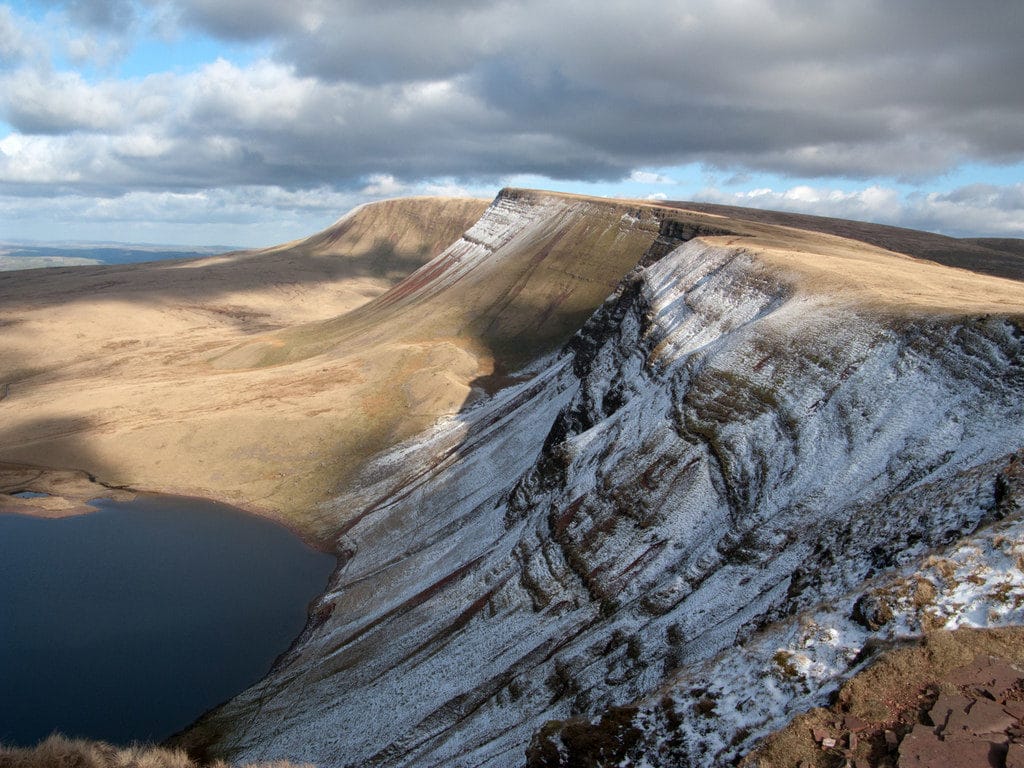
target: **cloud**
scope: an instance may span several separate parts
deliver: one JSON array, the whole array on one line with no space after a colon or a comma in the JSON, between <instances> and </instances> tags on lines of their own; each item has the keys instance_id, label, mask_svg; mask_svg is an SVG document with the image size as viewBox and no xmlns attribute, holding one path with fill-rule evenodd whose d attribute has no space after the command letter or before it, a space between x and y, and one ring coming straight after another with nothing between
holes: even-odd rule
<instances>
[{"instance_id":1,"label":"cloud","mask_svg":"<svg viewBox=\"0 0 1024 768\"><path fill-rule=\"evenodd\" d=\"M39 0L41 4L50 6L64 13L69 21L77 26L99 30L123 32L130 28L137 18L137 6L130 0Z\"/></svg>"},{"instance_id":2,"label":"cloud","mask_svg":"<svg viewBox=\"0 0 1024 768\"><path fill-rule=\"evenodd\" d=\"M188 26L193 26L218 37L237 40L250 40L287 35L294 35L302 30L301 19L311 19L320 13L326 4L304 0L289 3L243 0L182 0L175 4L179 23Z\"/></svg>"},{"instance_id":3,"label":"cloud","mask_svg":"<svg viewBox=\"0 0 1024 768\"><path fill-rule=\"evenodd\" d=\"M418 188L438 178L440 188L484 187L510 175L536 175L550 179L671 185L673 180L643 169L698 163L724 176L763 172L807 179L875 180L880 190L898 181L919 183L968 162L1013 163L1024 161L1023 18L1013 2L982 0L969 6L952 0L845 3L804 0L746 0L742 3L583 0L444 0L433 4L396 0L49 0L59 32L40 37L43 25L0 10L0 118L13 127L0 156L0 194L96 194L110 199L141 191L185 194L234 186L342 190L352 193ZM176 36L183 47L197 31L257 54L239 61L221 59L144 78L121 78L101 68L156 33ZM786 203L870 209L869 199L821 199ZM100 64L100 73L61 70L61 57ZM967 203L935 200L930 210Z\"/></svg>"},{"instance_id":4,"label":"cloud","mask_svg":"<svg viewBox=\"0 0 1024 768\"><path fill-rule=\"evenodd\" d=\"M374 174L369 177L368 182L365 187L361 190L364 195L376 197L388 197L399 196L407 193L408 186L400 182L392 176L387 174Z\"/></svg>"},{"instance_id":5,"label":"cloud","mask_svg":"<svg viewBox=\"0 0 1024 768\"><path fill-rule=\"evenodd\" d=\"M999 160L1024 155L1024 103L1015 73L1024 70L1021 16L1013 5L991 0L969 8L954 2L826 4L784 0L749 0L738 13L736 6L707 0L680 7L650 0L631 3L455 2L440 10L433 4L300 0L286 8L271 0L245 2L246 13L221 0L185 0L184 16L210 33L237 38L261 37L274 43L277 58L322 81L378 85L447 79L503 120L509 132L545 135L548 147L581 146L605 157L599 168L579 168L580 177L642 166L707 160L725 167L747 167L795 174L868 176L889 171L904 177L936 174L967 157Z\"/></svg>"},{"instance_id":6,"label":"cloud","mask_svg":"<svg viewBox=\"0 0 1024 768\"><path fill-rule=\"evenodd\" d=\"M634 170L628 178L629 181L646 184L673 185L677 183L676 180L658 173L640 170Z\"/></svg>"},{"instance_id":7,"label":"cloud","mask_svg":"<svg viewBox=\"0 0 1024 768\"><path fill-rule=\"evenodd\" d=\"M127 106L140 97L135 89L115 84L93 86L86 83L81 76L72 72L46 73L30 68L21 68L0 78L0 107L6 120L23 134L62 134L74 131L94 131L115 130L125 124Z\"/></svg>"},{"instance_id":8,"label":"cloud","mask_svg":"<svg viewBox=\"0 0 1024 768\"><path fill-rule=\"evenodd\" d=\"M339 190L326 186L294 190L272 185L248 185L212 188L195 191L154 191L138 190L108 197L83 194L0 195L0 220L5 221L5 238L52 239L57 231L62 239L112 240L200 245L265 246L303 237L329 226L344 211L382 197L371 183L364 189L355 191ZM491 197L496 189L467 189L448 181L403 186L398 194Z\"/></svg>"},{"instance_id":9,"label":"cloud","mask_svg":"<svg viewBox=\"0 0 1024 768\"><path fill-rule=\"evenodd\" d=\"M28 32L29 23L24 19L17 17L8 5L0 5L0 69L15 66L30 58L38 56L40 52L40 46L34 35Z\"/></svg>"},{"instance_id":10,"label":"cloud","mask_svg":"<svg viewBox=\"0 0 1024 768\"><path fill-rule=\"evenodd\" d=\"M944 193L903 193L896 189L874 185L854 190L844 190L799 185L783 190L764 188L735 192L725 192L715 188L707 188L695 195L695 200L747 207L796 212L839 218L861 220L939 232L955 236L991 236L1024 237L1024 184L1004 185L972 184Z\"/></svg>"}]
</instances>

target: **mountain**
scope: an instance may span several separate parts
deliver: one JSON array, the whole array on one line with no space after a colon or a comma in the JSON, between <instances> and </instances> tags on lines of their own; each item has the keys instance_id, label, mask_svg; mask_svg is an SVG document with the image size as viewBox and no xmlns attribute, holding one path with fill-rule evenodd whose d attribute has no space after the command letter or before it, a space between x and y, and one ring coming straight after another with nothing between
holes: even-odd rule
<instances>
[{"instance_id":1,"label":"mountain","mask_svg":"<svg viewBox=\"0 0 1024 768\"><path fill-rule=\"evenodd\" d=\"M0 405L0 460L86 468L109 482L210 495L285 520L339 555L339 565L302 635L263 681L206 716L178 740L196 754L349 766L678 765L729 765L800 710L816 706L869 659L872 647L949 626L1024 624L1024 582L1015 558L1024 553L1024 285L1014 277L1013 244L965 244L964 270L947 238L858 224L802 226L788 218L505 189L493 202L398 201L367 206L341 221L342 237L326 233L279 249L128 272L76 269L74 282L52 270L0 283L0 321L35 330L31 348L4 339L3 359L23 366ZM398 220L418 222L406 246L417 259L378 278L372 273ZM78 343L57 338L66 327L81 328ZM287 283L292 268L311 276L308 283Z\"/></svg>"},{"instance_id":2,"label":"mountain","mask_svg":"<svg viewBox=\"0 0 1024 768\"><path fill-rule=\"evenodd\" d=\"M184 740L241 759L299 758L330 765L520 765L531 740L533 765L573 765L569 735L603 714L591 737L635 731L651 765L665 743L664 764L724 765L785 720L794 705L818 702L853 666L872 634L850 618L861 594L876 580L895 579L922 557L956 547L982 525L1021 513L1019 457L1024 446L1021 283L960 270L825 234L659 208L660 238L562 349L533 363L515 382L378 457L324 509L337 520L341 564L303 636L263 682L207 717ZM517 213L506 243L534 239L531 223L540 207L575 204L564 197L504 194L452 253L463 252L514 203ZM441 296L449 287L442 258L395 290ZM775 683L780 650L797 658L789 684ZM798 628L830 603L837 616L819 615L808 638ZM499 259L496 249L487 262L462 261L460 275ZM815 637L829 664L807 655ZM834 631L847 645L823 643ZM636 215L621 207L623 223Z\"/></svg>"},{"instance_id":3,"label":"mountain","mask_svg":"<svg viewBox=\"0 0 1024 768\"><path fill-rule=\"evenodd\" d=\"M142 244L73 242L43 243L32 241L0 242L0 271L42 268L108 264L124 264L167 259L195 258L225 252L233 249L223 246L185 247Z\"/></svg>"},{"instance_id":4,"label":"mountain","mask_svg":"<svg viewBox=\"0 0 1024 768\"><path fill-rule=\"evenodd\" d=\"M320 506L345 488L370 456L412 436L504 382L511 371L565 343L649 249L663 250L678 237L660 234L663 218L681 230L705 226L692 214L598 200L507 191L489 207L484 201L411 199L363 206L325 233L275 249L182 262L21 272L0 276L0 320L21 330L0 340L0 361L9 395L0 404L0 461L86 469L110 484L215 498L279 519L329 548L340 523Z\"/></svg>"}]
</instances>

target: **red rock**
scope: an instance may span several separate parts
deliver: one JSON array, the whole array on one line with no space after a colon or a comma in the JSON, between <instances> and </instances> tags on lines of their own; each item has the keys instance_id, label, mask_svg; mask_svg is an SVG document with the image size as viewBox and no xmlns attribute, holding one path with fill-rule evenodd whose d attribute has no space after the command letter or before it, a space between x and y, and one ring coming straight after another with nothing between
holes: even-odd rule
<instances>
[{"instance_id":1,"label":"red rock","mask_svg":"<svg viewBox=\"0 0 1024 768\"><path fill-rule=\"evenodd\" d=\"M815 742L821 743L829 735L827 731L823 729L818 728L814 728L812 731L812 736Z\"/></svg>"},{"instance_id":2,"label":"red rock","mask_svg":"<svg viewBox=\"0 0 1024 768\"><path fill-rule=\"evenodd\" d=\"M846 730L853 732L858 732L863 730L868 727L868 723L853 715L846 715L843 720L843 725Z\"/></svg>"},{"instance_id":3,"label":"red rock","mask_svg":"<svg viewBox=\"0 0 1024 768\"><path fill-rule=\"evenodd\" d=\"M1007 752L1005 768L1024 768L1024 745L1011 743Z\"/></svg>"},{"instance_id":4,"label":"red rock","mask_svg":"<svg viewBox=\"0 0 1024 768\"><path fill-rule=\"evenodd\" d=\"M1013 701L1008 701L1003 704L1004 711L1013 716L1019 721L1024 721L1024 702L1015 700Z\"/></svg>"},{"instance_id":5,"label":"red rock","mask_svg":"<svg viewBox=\"0 0 1024 768\"><path fill-rule=\"evenodd\" d=\"M952 711L942 734L946 740L968 738L998 734L1001 738L993 740L1006 742L1006 730L1016 724L1016 719L1004 712L1002 706L992 701L983 698L975 701L966 714L956 710Z\"/></svg>"},{"instance_id":6,"label":"red rock","mask_svg":"<svg viewBox=\"0 0 1024 768\"><path fill-rule=\"evenodd\" d=\"M905 736L899 747L899 768L923 768L940 765L939 761L943 756L945 745L938 738L931 727L917 724L910 733Z\"/></svg>"},{"instance_id":7,"label":"red rock","mask_svg":"<svg viewBox=\"0 0 1024 768\"><path fill-rule=\"evenodd\" d=\"M896 747L899 742L897 735L894 731L890 730L884 730L884 737L887 745L891 748Z\"/></svg>"},{"instance_id":8,"label":"red rock","mask_svg":"<svg viewBox=\"0 0 1024 768\"><path fill-rule=\"evenodd\" d=\"M951 713L956 712L964 715L973 700L959 695L953 695L941 694L930 709L929 715L935 727L941 730L946 724L950 717Z\"/></svg>"},{"instance_id":9,"label":"red rock","mask_svg":"<svg viewBox=\"0 0 1024 768\"><path fill-rule=\"evenodd\" d=\"M857 747L858 743L858 737L855 732L851 732L849 736L849 748L851 751L855 751Z\"/></svg>"},{"instance_id":10,"label":"red rock","mask_svg":"<svg viewBox=\"0 0 1024 768\"><path fill-rule=\"evenodd\" d=\"M990 693L994 698L999 699L1006 691L1014 686L1024 676L1024 672L1017 669L1004 660L995 657L985 656L979 656L968 665L952 672L949 677L950 681L956 685L969 686L980 688Z\"/></svg>"},{"instance_id":11,"label":"red rock","mask_svg":"<svg viewBox=\"0 0 1024 768\"><path fill-rule=\"evenodd\" d=\"M898 768L986 768L990 766L996 768L1001 765L998 745L994 745L984 740L940 741L928 726L918 725L900 744Z\"/></svg>"}]
</instances>

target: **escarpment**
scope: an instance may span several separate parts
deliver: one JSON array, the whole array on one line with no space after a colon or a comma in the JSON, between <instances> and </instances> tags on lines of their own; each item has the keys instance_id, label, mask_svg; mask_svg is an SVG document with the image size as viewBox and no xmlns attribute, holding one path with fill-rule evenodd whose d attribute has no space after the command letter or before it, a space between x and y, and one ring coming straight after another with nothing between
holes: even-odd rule
<instances>
[{"instance_id":1,"label":"escarpment","mask_svg":"<svg viewBox=\"0 0 1024 768\"><path fill-rule=\"evenodd\" d=\"M664 758L719 765L777 723L783 700L764 693L772 714L716 729L711 712L731 706L775 663L770 644L828 600L849 603L868 580L893 578L930 553L953 550L982 526L1020 513L1007 500L1006 469L1024 447L1024 377L1019 284L972 276L830 239L794 242L787 233L736 229L731 235L713 233L650 252L561 350L521 371L514 382L372 461L346 491L321 507L323 514L346 519L335 545L344 558L304 635L263 682L202 720L184 741L241 759L297 758L333 765L522 765L528 745L535 765L558 765L569 758L573 732L549 721L606 719L619 742L626 731L653 765L672 731L686 736ZM648 704L669 690L698 690L686 671L722 686L702 712L681 706L659 716ZM832 658L834 679L851 667L868 635L860 634ZM953 296L916 296L921 283L967 285L959 312ZM809 675L788 702L813 702L828 686ZM841 267L863 257L868 267L852 276ZM645 731L638 711L663 724Z\"/></svg>"},{"instance_id":2,"label":"escarpment","mask_svg":"<svg viewBox=\"0 0 1024 768\"><path fill-rule=\"evenodd\" d=\"M339 556L339 566L302 635L263 681L203 718L179 742L200 753L246 761L288 759L330 766L569 766L594 754L658 764L728 765L798 708L815 706L881 644L960 623L1024 624L1024 579L1011 576L1024 552L1020 458L1024 453L1024 291L1012 275L1013 248L983 243L970 252L987 276L896 253L892 231L873 232L870 244L771 222L659 205L506 189L493 202L410 200L364 206L319 235L278 248L190 262L45 274L24 297L0 307L0 321L28 331L1 338L0 460L84 470L107 484L209 496L285 521ZM0 296L16 297L32 281L23 274L0 278ZM940 256L949 262L956 244L943 239Z\"/></svg>"}]
</instances>

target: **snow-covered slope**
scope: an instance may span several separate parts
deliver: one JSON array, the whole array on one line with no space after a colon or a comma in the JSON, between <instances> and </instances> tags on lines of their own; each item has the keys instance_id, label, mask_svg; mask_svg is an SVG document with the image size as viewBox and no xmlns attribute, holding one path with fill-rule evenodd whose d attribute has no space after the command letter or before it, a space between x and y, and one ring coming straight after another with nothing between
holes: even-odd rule
<instances>
[{"instance_id":1,"label":"snow-covered slope","mask_svg":"<svg viewBox=\"0 0 1024 768\"><path fill-rule=\"evenodd\" d=\"M303 636L267 679L204 719L184 740L236 758L309 760L324 766L520 766L532 736L549 720L601 714L609 706L642 700L773 622L775 627L826 599L848 595L867 579L905 565L1006 512L997 477L1024 444L1024 375L1021 324L1007 316L909 313L860 304L833 293L802 290L786 271L748 251L716 240L693 239L651 265L634 270L561 353L534 365L529 377L375 460L352 490L324 506L323 514L347 521L337 540L342 562ZM690 752L712 762L716 744Z\"/></svg>"}]
</instances>

